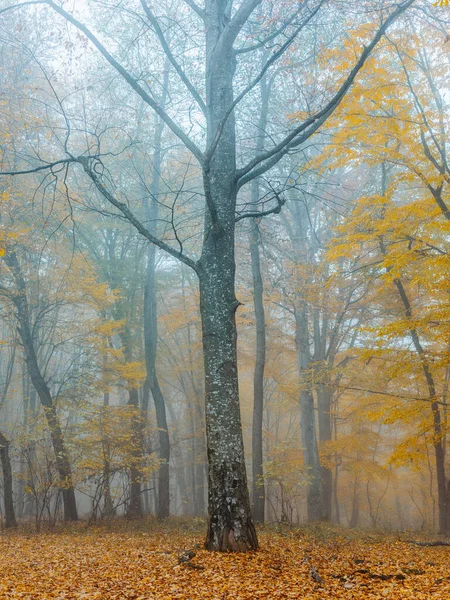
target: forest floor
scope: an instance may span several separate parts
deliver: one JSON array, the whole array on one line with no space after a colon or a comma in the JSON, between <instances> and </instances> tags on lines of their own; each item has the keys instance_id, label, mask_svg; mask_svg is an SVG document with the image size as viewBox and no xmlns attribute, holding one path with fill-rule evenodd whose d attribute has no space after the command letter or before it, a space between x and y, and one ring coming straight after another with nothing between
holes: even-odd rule
<instances>
[{"instance_id":1,"label":"forest floor","mask_svg":"<svg viewBox=\"0 0 450 600\"><path fill-rule=\"evenodd\" d=\"M259 531L260 551L243 554L223 554L206 552L201 548L204 524L198 520L171 520L163 525L151 520L137 524L120 521L102 526L83 525L35 534L26 530L0 534L0 599L44 600L48 599L73 600L148 600L153 599L176 600L223 600L363 598L394 599L450 598L450 547L421 547L406 541L407 535L396 536L319 526L298 529L265 527ZM195 556L186 553L194 549Z\"/></svg>"}]
</instances>

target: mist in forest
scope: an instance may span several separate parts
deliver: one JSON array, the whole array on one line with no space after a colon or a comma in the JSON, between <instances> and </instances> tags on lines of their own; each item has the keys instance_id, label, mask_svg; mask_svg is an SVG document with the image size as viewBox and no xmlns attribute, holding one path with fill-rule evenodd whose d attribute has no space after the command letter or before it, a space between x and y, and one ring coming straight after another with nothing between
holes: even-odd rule
<instances>
[{"instance_id":1,"label":"mist in forest","mask_svg":"<svg viewBox=\"0 0 450 600\"><path fill-rule=\"evenodd\" d=\"M26 524L39 531L62 521L109 522L116 518L193 517L205 519L206 550L255 551L262 523L296 526L318 521L353 528L450 533L447 408L450 373L450 169L448 164L450 15L446 2L369 0L130 0L27 1L0 0L0 391L1 525L7 529Z\"/></svg>"}]
</instances>

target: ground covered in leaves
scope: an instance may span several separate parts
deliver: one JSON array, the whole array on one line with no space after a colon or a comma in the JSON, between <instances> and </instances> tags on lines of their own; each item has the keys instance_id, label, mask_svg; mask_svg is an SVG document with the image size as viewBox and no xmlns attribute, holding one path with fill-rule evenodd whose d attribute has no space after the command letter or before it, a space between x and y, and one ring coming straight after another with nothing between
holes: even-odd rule
<instances>
[{"instance_id":1,"label":"ground covered in leaves","mask_svg":"<svg viewBox=\"0 0 450 600\"><path fill-rule=\"evenodd\" d=\"M450 547L419 547L396 537L351 532L323 527L293 530L262 529L259 533L261 548L258 552L237 555L205 552L201 547L204 524L175 520L163 525L150 521L136 525L121 523L99 527L91 527L81 524L75 528L37 534L25 531L0 534L0 599L19 598L29 600L63 599L136 600L164 599L169 600L223 600L359 598L401 599L450 598Z\"/></svg>"}]
</instances>

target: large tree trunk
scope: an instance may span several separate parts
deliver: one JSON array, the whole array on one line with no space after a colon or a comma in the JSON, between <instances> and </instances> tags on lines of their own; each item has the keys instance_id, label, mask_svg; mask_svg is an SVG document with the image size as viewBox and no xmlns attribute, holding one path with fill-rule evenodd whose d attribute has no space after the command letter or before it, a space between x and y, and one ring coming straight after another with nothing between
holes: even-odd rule
<instances>
[{"instance_id":1,"label":"large tree trunk","mask_svg":"<svg viewBox=\"0 0 450 600\"><path fill-rule=\"evenodd\" d=\"M78 516L70 462L64 442L64 437L51 393L39 367L31 331L28 303L26 295L26 287L15 252L8 251L3 258L13 274L18 292L12 297L17 313L17 317L19 325L18 329L24 350L26 364L31 381L40 399L49 428L54 451L63 499L65 521L73 521L78 520Z\"/></svg>"},{"instance_id":2,"label":"large tree trunk","mask_svg":"<svg viewBox=\"0 0 450 600\"><path fill-rule=\"evenodd\" d=\"M4 435L4 434L0 432L0 459L2 466L3 480L4 496L5 518L5 528L15 528L17 525L14 508L13 495L13 484L11 463L9 453L9 447L10 443Z\"/></svg>"},{"instance_id":3,"label":"large tree trunk","mask_svg":"<svg viewBox=\"0 0 450 600\"><path fill-rule=\"evenodd\" d=\"M211 231L202 256L200 273L201 310L203 329L203 342L205 370L206 416L208 471L209 525L205 544L207 549L223 551L240 551L257 548L257 536L251 518L244 455L240 413L236 348L236 335L235 312L238 305L234 292L234 241L223 230L218 233Z\"/></svg>"},{"instance_id":4,"label":"large tree trunk","mask_svg":"<svg viewBox=\"0 0 450 600\"><path fill-rule=\"evenodd\" d=\"M252 432L252 485L253 515L256 522L264 522L265 492L263 461L263 434L264 384L265 358L266 354L265 317L263 298L263 285L260 260L260 234L256 220L251 219L251 236L250 243L253 283L253 292L256 327L256 355L254 375L254 398ZM253 187L257 188L257 181L255 180ZM258 194L256 189L255 196L258 201Z\"/></svg>"},{"instance_id":5,"label":"large tree trunk","mask_svg":"<svg viewBox=\"0 0 450 600\"><path fill-rule=\"evenodd\" d=\"M238 304L235 294L235 260L234 245L236 197L236 155L235 122L233 112L225 119L233 101L233 82L235 58L230 35L221 36L230 19L231 4L226 0L205 0L206 24L206 97L208 124L207 146L214 149L206 161L203 170L206 207L204 240L201 258L197 264L200 288L200 299L205 375L205 406L208 464L209 521L205 547L210 550L229 551L243 551L257 548L258 542L250 511L240 413L237 360L237 337L235 315Z\"/></svg>"}]
</instances>

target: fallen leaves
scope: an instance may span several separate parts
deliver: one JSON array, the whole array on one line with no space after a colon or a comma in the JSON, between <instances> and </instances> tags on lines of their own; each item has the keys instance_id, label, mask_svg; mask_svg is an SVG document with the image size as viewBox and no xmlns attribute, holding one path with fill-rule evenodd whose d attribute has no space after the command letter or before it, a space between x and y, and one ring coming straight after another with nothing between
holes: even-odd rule
<instances>
[{"instance_id":1,"label":"fallen leaves","mask_svg":"<svg viewBox=\"0 0 450 600\"><path fill-rule=\"evenodd\" d=\"M318 599L331 598L360 599L364 598L401 600L450 597L450 578L448 574L450 547L419 547L408 542L384 538L347 539L346 532L317 537L310 532L295 531L282 534L267 530L260 532L261 550L255 553L237 554L210 553L201 549L201 532L174 531L173 525L150 525L148 531L110 531L106 529L81 527L70 531L32 535L19 533L0 535L1 568L0 575L0 599L47 600L195 600Z\"/></svg>"}]
</instances>

